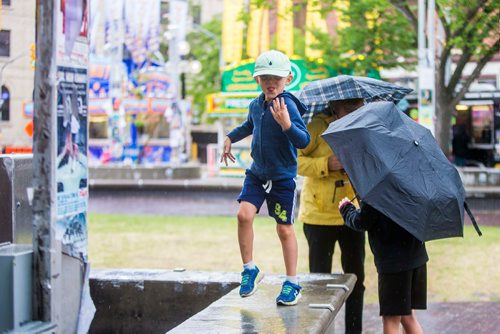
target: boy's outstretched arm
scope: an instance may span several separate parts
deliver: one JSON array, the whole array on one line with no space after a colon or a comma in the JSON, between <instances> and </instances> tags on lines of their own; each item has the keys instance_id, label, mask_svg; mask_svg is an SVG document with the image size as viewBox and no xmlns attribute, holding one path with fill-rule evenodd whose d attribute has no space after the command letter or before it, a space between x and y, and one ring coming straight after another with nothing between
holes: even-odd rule
<instances>
[{"instance_id":1,"label":"boy's outstretched arm","mask_svg":"<svg viewBox=\"0 0 500 334\"><path fill-rule=\"evenodd\" d=\"M224 162L227 167L228 165L227 159L231 160L234 164L235 160L235 157L232 155L231 150L231 143L232 145L231 139L227 136L225 137L223 148L223 153L222 151L220 162Z\"/></svg>"}]
</instances>

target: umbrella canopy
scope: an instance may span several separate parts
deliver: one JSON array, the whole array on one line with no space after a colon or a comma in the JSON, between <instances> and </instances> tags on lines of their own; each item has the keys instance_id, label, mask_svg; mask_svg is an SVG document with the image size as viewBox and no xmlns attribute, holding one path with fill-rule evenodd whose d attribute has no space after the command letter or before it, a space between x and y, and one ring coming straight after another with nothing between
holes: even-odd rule
<instances>
[{"instance_id":1,"label":"umbrella canopy","mask_svg":"<svg viewBox=\"0 0 500 334\"><path fill-rule=\"evenodd\" d=\"M360 198L390 218L421 241L459 236L463 236L464 209L465 193L458 171L446 158L429 130L415 122L389 102L375 102L364 106L331 124L322 136L331 147L341 162Z\"/></svg>"},{"instance_id":2,"label":"umbrella canopy","mask_svg":"<svg viewBox=\"0 0 500 334\"><path fill-rule=\"evenodd\" d=\"M343 75L311 82L297 93L297 97L308 107L309 111L303 115L303 119L307 124L312 118L314 113L321 112L327 108L329 101L362 98L369 102L375 99L397 103L405 96L412 91L412 89L400 86L390 83L366 77Z\"/></svg>"}]
</instances>

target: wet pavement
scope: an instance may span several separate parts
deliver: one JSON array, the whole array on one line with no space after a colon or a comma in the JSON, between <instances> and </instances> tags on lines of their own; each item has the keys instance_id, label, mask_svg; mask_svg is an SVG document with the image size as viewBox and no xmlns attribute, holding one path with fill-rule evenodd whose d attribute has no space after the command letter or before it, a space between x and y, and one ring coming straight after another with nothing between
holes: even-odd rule
<instances>
[{"instance_id":1,"label":"wet pavement","mask_svg":"<svg viewBox=\"0 0 500 334\"><path fill-rule=\"evenodd\" d=\"M417 311L417 317L422 326L424 333L429 334L496 334L500 333L500 302L457 302L453 303L435 303L429 304L427 310ZM378 315L379 309L378 305L365 305L363 316L364 334L383 334L381 317ZM337 315L335 325L335 333L340 334L344 334L344 308L342 308Z\"/></svg>"}]
</instances>

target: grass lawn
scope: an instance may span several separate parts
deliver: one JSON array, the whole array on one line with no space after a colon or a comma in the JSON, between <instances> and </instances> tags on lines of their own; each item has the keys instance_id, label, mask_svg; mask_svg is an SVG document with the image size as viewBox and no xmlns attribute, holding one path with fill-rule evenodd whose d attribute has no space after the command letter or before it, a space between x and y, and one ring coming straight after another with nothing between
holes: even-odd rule
<instances>
[{"instance_id":1,"label":"grass lawn","mask_svg":"<svg viewBox=\"0 0 500 334\"><path fill-rule=\"evenodd\" d=\"M194 271L212 271L235 272L241 271L241 262L237 239L235 217L195 217L111 215L90 213L89 218L88 235L89 245L89 261L94 269L107 268L130 268L171 269L179 267ZM500 228L482 226L483 236L479 238L471 226L465 226L465 238L458 238L439 240L426 243L430 259L428 266L428 297L430 302L475 301L500 301ZM267 217L258 217L254 224L255 237L254 244L254 260L265 273L284 274L284 267L279 240L276 233L274 221ZM372 255L367 242L365 269L366 303L377 303L377 278ZM307 245L302 229L302 224L297 223L295 229L299 244L298 273L308 273ZM341 271L338 251L334 260L334 271Z\"/></svg>"}]
</instances>

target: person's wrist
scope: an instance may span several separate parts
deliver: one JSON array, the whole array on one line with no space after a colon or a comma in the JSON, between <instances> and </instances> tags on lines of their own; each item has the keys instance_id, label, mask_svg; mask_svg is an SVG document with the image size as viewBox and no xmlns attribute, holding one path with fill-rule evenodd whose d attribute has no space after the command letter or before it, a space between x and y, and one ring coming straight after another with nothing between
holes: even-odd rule
<instances>
[{"instance_id":1,"label":"person's wrist","mask_svg":"<svg viewBox=\"0 0 500 334\"><path fill-rule=\"evenodd\" d=\"M352 202L347 198L342 199L339 203L339 210L343 210L346 206L350 204L352 205Z\"/></svg>"},{"instance_id":2,"label":"person's wrist","mask_svg":"<svg viewBox=\"0 0 500 334\"><path fill-rule=\"evenodd\" d=\"M348 202L343 202L345 203L341 203L339 206L339 210L342 210L347 204L348 206Z\"/></svg>"}]
</instances>

